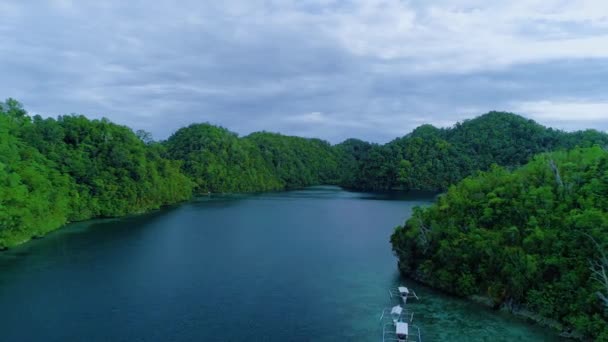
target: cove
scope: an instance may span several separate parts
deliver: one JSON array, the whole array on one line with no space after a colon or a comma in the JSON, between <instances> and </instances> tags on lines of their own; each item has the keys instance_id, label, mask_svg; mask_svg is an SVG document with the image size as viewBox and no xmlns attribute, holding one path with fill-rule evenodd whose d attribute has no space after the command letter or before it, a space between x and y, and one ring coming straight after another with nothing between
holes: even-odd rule
<instances>
[{"instance_id":1,"label":"cove","mask_svg":"<svg viewBox=\"0 0 608 342\"><path fill-rule=\"evenodd\" d=\"M421 300L411 306L424 341L558 341L555 333L463 300L446 296L400 277L388 240L394 228L408 218L414 206L431 203L433 195L416 193L403 195L348 192L336 187L313 187L304 190L258 194L202 197L185 204L144 215L119 219L90 221L70 225L41 239L0 254L0 341L314 341L380 341L382 330L378 320L382 309L392 304L388 294L388 288L401 283L415 289Z\"/></svg>"}]
</instances>

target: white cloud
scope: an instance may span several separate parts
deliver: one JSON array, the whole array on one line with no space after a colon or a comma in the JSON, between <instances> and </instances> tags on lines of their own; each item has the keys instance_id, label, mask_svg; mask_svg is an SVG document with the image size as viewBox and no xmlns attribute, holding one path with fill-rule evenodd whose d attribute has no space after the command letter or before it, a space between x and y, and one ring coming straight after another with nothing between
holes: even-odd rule
<instances>
[{"instance_id":1,"label":"white cloud","mask_svg":"<svg viewBox=\"0 0 608 342\"><path fill-rule=\"evenodd\" d=\"M313 112L305 114L290 116L285 118L286 121L301 123L308 124L324 124L330 122L330 119L321 112Z\"/></svg>"},{"instance_id":2,"label":"white cloud","mask_svg":"<svg viewBox=\"0 0 608 342\"><path fill-rule=\"evenodd\" d=\"M558 100L555 101L547 100L540 101L522 102L514 106L514 111L525 114L530 117L538 120L549 121L602 121L608 124L608 101L598 102L587 102L579 100L572 101Z\"/></svg>"},{"instance_id":3,"label":"white cloud","mask_svg":"<svg viewBox=\"0 0 608 342\"><path fill-rule=\"evenodd\" d=\"M496 69L520 63L528 63L571 58L608 58L608 2L599 0L568 2L558 0L493 2L481 1L420 2L393 0L350 1L351 6L340 7L317 21L326 32L354 54L381 59L406 59L404 72L467 72L483 69Z\"/></svg>"},{"instance_id":4,"label":"white cloud","mask_svg":"<svg viewBox=\"0 0 608 342\"><path fill-rule=\"evenodd\" d=\"M105 115L117 122L151 130L157 138L164 138L176 128L193 122L208 121L223 125L242 134L261 129L322 137L336 142L349 136L383 142L405 134L424 122L445 126L491 109L520 111L546 123L581 128L581 124L608 128L608 121L604 118L608 75L608 1L519 0L509 1L463 0L239 0L211 1L183 0L178 7L173 1L159 0L155 2L42 0L1 0L0 5L0 76L0 98L15 97L37 113L53 115L72 112Z\"/></svg>"}]
</instances>

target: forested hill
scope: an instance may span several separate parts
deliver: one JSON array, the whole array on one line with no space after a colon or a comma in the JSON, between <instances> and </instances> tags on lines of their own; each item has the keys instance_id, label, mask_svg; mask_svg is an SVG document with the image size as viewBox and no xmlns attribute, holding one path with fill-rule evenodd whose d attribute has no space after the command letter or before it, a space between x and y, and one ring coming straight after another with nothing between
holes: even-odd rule
<instances>
[{"instance_id":1,"label":"forested hill","mask_svg":"<svg viewBox=\"0 0 608 342\"><path fill-rule=\"evenodd\" d=\"M260 132L241 138L226 129L206 124L195 124L179 130L164 143L168 148L168 158L183 161L185 173L195 180L198 192L253 191L293 188L316 184L335 184L358 190L424 190L439 191L478 171L488 170L492 164L513 168L524 164L538 153L575 147L608 146L608 134L593 130L582 131L570 133L545 127L515 114L498 112L491 112L476 118L459 123L450 128L437 128L430 125L420 126L409 134L383 145L373 144L352 138L334 146L322 140L287 136L274 133Z\"/></svg>"},{"instance_id":2,"label":"forested hill","mask_svg":"<svg viewBox=\"0 0 608 342\"><path fill-rule=\"evenodd\" d=\"M192 193L192 181L181 172L179 163L164 158L164 147L159 144L144 144L129 128L113 124L106 120L89 120L82 116L61 116L57 119L44 119L39 116L29 117L18 102L10 100L0 106L0 249L20 243L34 236L39 236L59 227L67 222L98 217L122 216L131 213L142 212L165 205L189 199Z\"/></svg>"},{"instance_id":3,"label":"forested hill","mask_svg":"<svg viewBox=\"0 0 608 342\"><path fill-rule=\"evenodd\" d=\"M183 170L196 184L195 191L199 193L212 192L245 192L290 189L319 184L334 184L338 183L336 150L328 143L322 140L280 135L275 133L258 132L242 138L226 129L208 124L194 124L176 131L165 143L168 150L167 156L172 159L179 160L183 163Z\"/></svg>"},{"instance_id":4,"label":"forested hill","mask_svg":"<svg viewBox=\"0 0 608 342\"><path fill-rule=\"evenodd\" d=\"M488 170L493 163L512 168L525 164L535 154L560 149L569 149L575 147L608 146L608 135L595 130L589 130L570 133L545 127L515 114L499 112L491 112L476 118L459 123L450 128L437 128L430 125L423 125L404 137L396 139L384 145L371 144L351 138L335 147L343 153L341 169L341 185L352 188L366 190L412 189L427 190L445 190L450 185L479 170Z\"/></svg>"},{"instance_id":5,"label":"forested hill","mask_svg":"<svg viewBox=\"0 0 608 342\"><path fill-rule=\"evenodd\" d=\"M333 184L364 190L412 189L441 190L479 170L486 170L494 163L510 167L521 165L537 153L557 149L577 146L608 145L608 135L595 131L568 133L548 129L522 117L505 113L490 113L447 129L441 129L426 125L401 138L384 145L371 144L354 138L333 146L326 141L261 132L242 137L226 129L208 124L194 124L179 130L166 141L154 142L147 133L111 123L107 120L90 120L80 115L61 116L56 119L29 116L17 101L10 99L0 105L0 239L0 249L17 244L57 228L67 222L97 217L110 217L142 212L188 199L194 194L225 192L248 192L289 189L318 184Z\"/></svg>"},{"instance_id":6,"label":"forested hill","mask_svg":"<svg viewBox=\"0 0 608 342\"><path fill-rule=\"evenodd\" d=\"M180 129L165 142L153 142L148 133L141 131L134 133L130 128L114 124L105 119L90 120L80 115L61 116L56 119L29 116L18 101L10 99L0 105L0 249L19 244L33 237L41 236L69 222L100 217L113 217L142 212L189 199L195 194L214 192L248 192L289 189L318 184L338 184L336 150L326 141L261 132L242 138L223 128L205 124L196 124Z\"/></svg>"},{"instance_id":7,"label":"forested hill","mask_svg":"<svg viewBox=\"0 0 608 342\"><path fill-rule=\"evenodd\" d=\"M429 208L416 210L403 227L397 229L391 239L401 272L441 289L461 296L480 295L490 297L497 306L504 305L512 309L527 309L576 329L587 337L599 341L608 341L608 257L608 166L608 151L599 147L541 154L527 165L512 172L499 167L464 180L453 186Z\"/></svg>"}]
</instances>

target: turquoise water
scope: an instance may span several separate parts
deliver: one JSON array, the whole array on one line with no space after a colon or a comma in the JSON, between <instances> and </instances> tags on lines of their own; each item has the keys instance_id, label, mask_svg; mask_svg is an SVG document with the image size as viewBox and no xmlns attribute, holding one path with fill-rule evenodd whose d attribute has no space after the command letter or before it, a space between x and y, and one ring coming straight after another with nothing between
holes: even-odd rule
<instances>
[{"instance_id":1,"label":"turquoise water","mask_svg":"<svg viewBox=\"0 0 608 342\"><path fill-rule=\"evenodd\" d=\"M0 341L381 341L381 328L379 320L382 309L393 304L388 295L388 288L401 283L415 289L421 300L410 307L416 312L415 323L421 327L423 341L557 341L553 333L452 297L445 296L399 277L389 243L390 233L409 216L414 206L428 204L433 196L423 194L397 195L347 192L335 187L315 187L298 191L241 196L204 197L183 205L136 217L78 223L18 248L0 254Z\"/></svg>"}]
</instances>

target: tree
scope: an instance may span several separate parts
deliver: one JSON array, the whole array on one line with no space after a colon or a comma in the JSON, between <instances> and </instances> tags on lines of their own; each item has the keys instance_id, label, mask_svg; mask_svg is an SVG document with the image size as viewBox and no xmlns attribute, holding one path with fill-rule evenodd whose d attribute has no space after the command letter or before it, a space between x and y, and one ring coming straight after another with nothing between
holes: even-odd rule
<instances>
[{"instance_id":1,"label":"tree","mask_svg":"<svg viewBox=\"0 0 608 342\"><path fill-rule=\"evenodd\" d=\"M153 137L151 133L140 129L141 130L137 130L136 133L137 137L145 144L148 145L154 143L154 141Z\"/></svg>"},{"instance_id":2,"label":"tree","mask_svg":"<svg viewBox=\"0 0 608 342\"><path fill-rule=\"evenodd\" d=\"M430 207L415 210L411 218L391 236L391 242L398 259L401 272L440 289L461 296L475 294L490 297L497 306L509 308L521 306L574 328L592 339L600 340L608 335L608 276L608 261L605 253L600 247L608 243L608 162L608 152L598 146L538 155L529 163L513 171L497 166L456 183Z\"/></svg>"},{"instance_id":3,"label":"tree","mask_svg":"<svg viewBox=\"0 0 608 342\"><path fill-rule=\"evenodd\" d=\"M599 298L603 303L607 310L608 308L608 258L606 254L599 244L592 236L587 234L587 236L591 239L593 243L596 247L600 255L598 259L594 261L590 261L591 264L590 269L591 269L593 278L599 283L603 290L596 292Z\"/></svg>"},{"instance_id":4,"label":"tree","mask_svg":"<svg viewBox=\"0 0 608 342\"><path fill-rule=\"evenodd\" d=\"M57 119L42 119L39 115L32 119L18 102L8 99L0 108L0 209L0 248L14 245L56 229L67 222L98 217L118 216L141 212L188 199L192 196L192 182L180 171L178 162L167 160L162 155L164 151L154 144L145 145L128 127L116 125L106 119L92 120L76 115L62 116Z\"/></svg>"}]
</instances>

